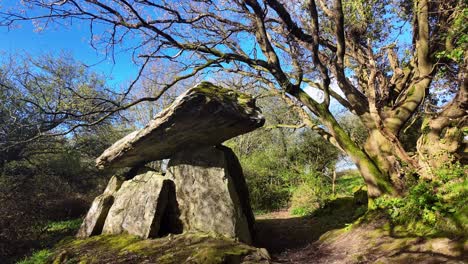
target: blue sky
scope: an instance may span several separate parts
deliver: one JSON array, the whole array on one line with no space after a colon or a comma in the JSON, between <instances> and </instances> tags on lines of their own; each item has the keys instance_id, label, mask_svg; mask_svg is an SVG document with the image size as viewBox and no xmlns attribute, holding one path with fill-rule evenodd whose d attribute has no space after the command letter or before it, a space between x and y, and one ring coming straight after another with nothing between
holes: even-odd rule
<instances>
[{"instance_id":1,"label":"blue sky","mask_svg":"<svg viewBox=\"0 0 468 264\"><path fill-rule=\"evenodd\" d=\"M105 59L105 52L99 52L93 49L89 44L90 35L87 22L83 22L79 24L75 22L72 26L66 26L58 28L55 26L49 28L41 32L35 32L34 27L31 21L26 21L17 24L18 28L9 29L5 27L0 27L0 51L7 55L27 53L34 55L49 53L53 54L62 51L70 53L76 60L88 65L92 65L91 70L112 78L108 78L109 84L114 85L128 81L135 77L138 71L138 67L132 61L130 52L116 52L115 65L111 58Z\"/></svg>"}]
</instances>

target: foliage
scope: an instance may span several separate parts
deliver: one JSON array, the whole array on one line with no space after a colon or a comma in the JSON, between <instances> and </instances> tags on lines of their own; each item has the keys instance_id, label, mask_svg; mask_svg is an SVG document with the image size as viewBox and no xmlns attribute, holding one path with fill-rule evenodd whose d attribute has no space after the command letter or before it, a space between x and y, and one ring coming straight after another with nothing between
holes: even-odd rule
<instances>
[{"instance_id":1,"label":"foliage","mask_svg":"<svg viewBox=\"0 0 468 264\"><path fill-rule=\"evenodd\" d=\"M46 56L25 61L20 57L14 62L0 66L0 96L6 103L0 105L1 132L0 137L0 224L0 258L8 263L24 253L50 245L59 237L74 231L78 221L50 225L50 221L61 221L75 219L82 216L88 208L90 201L101 191L110 175L111 171L98 173L94 166L94 158L118 138L122 136L125 131L112 123L119 117L110 118L91 127L74 129L72 134L64 133L70 128L78 124L100 118L101 114L88 114L99 110L95 105L101 101L113 99L105 91L104 81L98 75L88 71L69 57L60 57Z\"/></svg>"},{"instance_id":2,"label":"foliage","mask_svg":"<svg viewBox=\"0 0 468 264\"><path fill-rule=\"evenodd\" d=\"M0 135L1 162L24 158L29 154L23 150L27 144L47 141L46 135L53 134L66 134L72 131L79 133L85 130L81 127L90 124L110 124L112 118L107 111L115 95L108 90L102 77L95 73L88 70L82 65L66 54L61 54L57 56L46 55L33 58L26 56L18 56L13 60L5 62L0 67L0 97L4 103L0 107L1 128L3 132ZM107 121L102 119L108 115Z\"/></svg>"},{"instance_id":3,"label":"foliage","mask_svg":"<svg viewBox=\"0 0 468 264\"><path fill-rule=\"evenodd\" d=\"M70 230L78 230L83 221L81 218L76 218L78 219L74 219L66 221L50 222L51 223L47 224L46 229L47 232L62 232Z\"/></svg>"},{"instance_id":4,"label":"foliage","mask_svg":"<svg viewBox=\"0 0 468 264\"><path fill-rule=\"evenodd\" d=\"M48 263L49 259L52 255L52 253L50 250L46 249L38 251L36 251L29 257L28 257L21 261L17 262L17 264L41 264Z\"/></svg>"},{"instance_id":5,"label":"foliage","mask_svg":"<svg viewBox=\"0 0 468 264\"><path fill-rule=\"evenodd\" d=\"M324 175L318 175L304 177L305 181L295 189L292 194L290 211L294 215L304 216L307 215L313 215L317 212L336 203L337 202L332 202L341 198L348 198L353 197L353 203L356 204L357 215L363 214L361 206L367 203L367 195L365 185L358 171L354 170L348 170L337 173L336 186L336 191L333 196L331 182L328 180L324 181Z\"/></svg>"},{"instance_id":6,"label":"foliage","mask_svg":"<svg viewBox=\"0 0 468 264\"><path fill-rule=\"evenodd\" d=\"M349 170L345 171L339 172L337 176L336 186L336 196L352 196L356 193L355 192L365 187L365 184L362 178L357 170Z\"/></svg>"},{"instance_id":7,"label":"foliage","mask_svg":"<svg viewBox=\"0 0 468 264\"><path fill-rule=\"evenodd\" d=\"M364 215L367 211L367 200L363 201L353 196L344 196L342 197L333 198L325 202L323 206L317 210L316 210L310 215L316 219L317 219L319 225L326 228L331 229L347 227L355 222L359 218Z\"/></svg>"},{"instance_id":8,"label":"foliage","mask_svg":"<svg viewBox=\"0 0 468 264\"><path fill-rule=\"evenodd\" d=\"M253 210L277 210L286 207L289 199L289 193L288 178L291 178L291 174L287 168L282 166L276 159L278 156L277 152L273 149L252 153L251 155L242 157L240 161L243 167L244 173L250 192L250 197Z\"/></svg>"},{"instance_id":9,"label":"foliage","mask_svg":"<svg viewBox=\"0 0 468 264\"><path fill-rule=\"evenodd\" d=\"M291 213L294 215L298 215L302 216L311 214L313 212L324 205L324 204L332 195L330 182L325 180L323 175L316 173L312 174L312 173L303 176L304 181L297 187L293 188L290 207Z\"/></svg>"},{"instance_id":10,"label":"foliage","mask_svg":"<svg viewBox=\"0 0 468 264\"><path fill-rule=\"evenodd\" d=\"M448 40L450 40L446 42L446 49L438 52L435 54L436 58L441 59L448 59L454 61L458 63L462 63L464 58L464 54L468 46L468 29L466 23L467 18L468 20L468 11L465 6L465 9L460 9L455 12L452 18L453 22L451 28L445 33Z\"/></svg>"},{"instance_id":11,"label":"foliage","mask_svg":"<svg viewBox=\"0 0 468 264\"><path fill-rule=\"evenodd\" d=\"M438 176L439 181L420 181L410 188L407 195L403 197L382 197L375 200L376 206L386 212L394 224L402 226L408 231L421 235L435 234L442 233L454 235L465 235L468 228L467 224L468 200L468 180L466 173L468 169L468 165L453 164L446 167L435 172Z\"/></svg>"},{"instance_id":12,"label":"foliage","mask_svg":"<svg viewBox=\"0 0 468 264\"><path fill-rule=\"evenodd\" d=\"M284 102L273 97L266 97L258 100L258 104L261 106L266 119L265 129L260 129L251 133L234 138L227 143L237 154L243 169L250 192L250 200L255 211L271 211L290 207L291 197L295 195L295 200L307 199L307 195L314 199L318 197L323 200L322 196L331 194L331 188L321 188L329 185L329 180L325 175L330 176L339 156L338 150L330 144L325 142L314 132L307 128L297 129L293 128L275 127L282 124L294 124L299 122L298 117L292 113L282 111L288 107Z\"/></svg>"}]
</instances>

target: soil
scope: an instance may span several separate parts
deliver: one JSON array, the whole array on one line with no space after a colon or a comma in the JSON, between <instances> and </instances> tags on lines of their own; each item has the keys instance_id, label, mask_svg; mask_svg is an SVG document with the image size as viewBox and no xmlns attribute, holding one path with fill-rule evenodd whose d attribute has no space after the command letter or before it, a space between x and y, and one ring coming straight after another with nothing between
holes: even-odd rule
<instances>
[{"instance_id":1,"label":"soil","mask_svg":"<svg viewBox=\"0 0 468 264\"><path fill-rule=\"evenodd\" d=\"M458 238L452 239L444 237L416 237L395 235L389 227L386 221L382 219L356 226L346 227L346 223L334 222L330 219L323 219L319 216L298 217L290 215L288 211L279 211L257 217L256 230L257 228L256 246L266 248L270 253L273 263L347 263L468 263L468 244L465 239Z\"/></svg>"}]
</instances>

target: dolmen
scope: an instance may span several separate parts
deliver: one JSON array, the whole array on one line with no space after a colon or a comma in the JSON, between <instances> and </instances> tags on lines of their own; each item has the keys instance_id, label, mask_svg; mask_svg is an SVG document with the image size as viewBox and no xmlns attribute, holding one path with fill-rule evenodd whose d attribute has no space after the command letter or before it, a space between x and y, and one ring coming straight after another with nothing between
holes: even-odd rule
<instances>
[{"instance_id":1,"label":"dolmen","mask_svg":"<svg viewBox=\"0 0 468 264\"><path fill-rule=\"evenodd\" d=\"M249 194L240 163L232 150L220 144L231 138L254 130L262 126L265 120L252 97L246 94L217 86L207 82L203 82L180 95L170 106L158 114L149 124L117 141L96 160L96 165L99 169L110 168L130 168L124 177L113 176L102 194L95 198L77 234L79 238L103 234L119 234L126 233L145 238L152 238L193 231L225 236L248 244L252 242L254 219L249 199ZM165 174L151 168L148 164L162 159L170 159Z\"/></svg>"}]
</instances>

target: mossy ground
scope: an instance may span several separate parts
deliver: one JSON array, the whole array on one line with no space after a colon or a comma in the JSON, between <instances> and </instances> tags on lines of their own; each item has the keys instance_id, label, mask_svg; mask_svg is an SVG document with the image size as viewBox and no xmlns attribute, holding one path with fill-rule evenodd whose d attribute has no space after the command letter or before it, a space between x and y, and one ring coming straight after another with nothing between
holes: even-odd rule
<instances>
[{"instance_id":1,"label":"mossy ground","mask_svg":"<svg viewBox=\"0 0 468 264\"><path fill-rule=\"evenodd\" d=\"M239 263L245 258L257 259L259 263L265 260L267 256L262 255L261 251L257 249L241 243L236 242L232 240L220 237L214 237L207 234L195 233L187 233L180 235L172 235L162 238L145 240L131 235L104 235L96 236L85 239L68 239L61 242L53 249L47 252L41 252L41 257L34 255L23 263L52 263L56 264L63 263L160 263L204 263L208 264L225 263Z\"/></svg>"}]
</instances>

